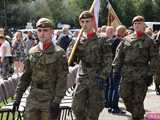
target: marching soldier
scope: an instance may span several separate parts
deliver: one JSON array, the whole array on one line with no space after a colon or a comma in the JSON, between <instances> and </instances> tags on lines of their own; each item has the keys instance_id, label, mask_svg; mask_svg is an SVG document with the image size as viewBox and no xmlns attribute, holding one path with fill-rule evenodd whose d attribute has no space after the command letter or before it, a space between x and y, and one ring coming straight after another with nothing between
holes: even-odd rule
<instances>
[{"instance_id":1,"label":"marching soldier","mask_svg":"<svg viewBox=\"0 0 160 120\"><path fill-rule=\"evenodd\" d=\"M160 72L156 73L155 72L154 79L155 86L156 94L159 95L160 95ZM156 45L157 44L159 51L159 56L160 54L160 31L159 31L154 38L155 40Z\"/></svg>"},{"instance_id":2,"label":"marching soldier","mask_svg":"<svg viewBox=\"0 0 160 120\"><path fill-rule=\"evenodd\" d=\"M80 14L79 19L79 21L81 26L84 30L84 34L82 36L78 47L76 53L80 60L78 72L78 79L77 88L75 94L73 98L73 103L72 108L77 120L98 120L99 114L102 110L104 107L104 101L103 84L111 70L112 57L111 41L104 39L100 38L96 32L94 32L94 21L92 13L88 11L84 11Z\"/></svg>"},{"instance_id":3,"label":"marching soldier","mask_svg":"<svg viewBox=\"0 0 160 120\"><path fill-rule=\"evenodd\" d=\"M134 33L131 34L125 37L123 41L119 44L113 64L114 71L117 71L122 65L122 78L123 78L120 85L120 90L121 96L123 100L127 110L128 111L132 114L132 120L142 120L144 117L145 112L143 103L145 98L148 86L152 83L152 75L157 71L159 67L157 57L158 59L158 52L153 42L144 32L145 28L144 21L144 17L140 16L133 17L133 21Z\"/></svg>"},{"instance_id":4,"label":"marching soldier","mask_svg":"<svg viewBox=\"0 0 160 120\"><path fill-rule=\"evenodd\" d=\"M27 59L25 63L25 69L23 74L19 82L16 92L16 100L14 104L13 110L19 109L18 108L23 94L29 85L30 86L31 86L29 97L27 98L27 102L25 111L24 120L57 120L57 118L59 111L59 104L61 99L64 95L66 88L66 81L68 70L67 62L65 58L65 52L59 47L53 44L51 40L52 38L53 28L53 24L50 19L44 18L40 18L36 24L37 30L37 34L40 41L40 43L34 47L30 49L28 58Z\"/></svg>"}]
</instances>

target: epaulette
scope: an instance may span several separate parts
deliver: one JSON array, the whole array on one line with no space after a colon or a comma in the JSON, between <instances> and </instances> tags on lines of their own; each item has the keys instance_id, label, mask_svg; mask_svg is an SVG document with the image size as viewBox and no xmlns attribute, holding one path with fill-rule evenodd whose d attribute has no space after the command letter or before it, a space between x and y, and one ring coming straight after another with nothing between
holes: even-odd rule
<instances>
[{"instance_id":1,"label":"epaulette","mask_svg":"<svg viewBox=\"0 0 160 120\"><path fill-rule=\"evenodd\" d=\"M29 54L34 54L32 53L40 52L40 47L37 45L33 47L29 50Z\"/></svg>"},{"instance_id":2,"label":"epaulette","mask_svg":"<svg viewBox=\"0 0 160 120\"><path fill-rule=\"evenodd\" d=\"M55 50L58 51L63 51L64 53L64 49L63 49L57 45L55 45Z\"/></svg>"}]
</instances>

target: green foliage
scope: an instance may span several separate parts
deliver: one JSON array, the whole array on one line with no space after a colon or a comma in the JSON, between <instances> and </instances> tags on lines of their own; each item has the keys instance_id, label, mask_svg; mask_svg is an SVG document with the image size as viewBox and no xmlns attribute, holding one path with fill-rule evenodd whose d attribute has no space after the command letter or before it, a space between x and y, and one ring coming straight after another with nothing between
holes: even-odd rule
<instances>
[{"instance_id":1,"label":"green foliage","mask_svg":"<svg viewBox=\"0 0 160 120\"><path fill-rule=\"evenodd\" d=\"M116 9L114 9L118 12L117 13L120 18L120 19L124 25L129 26L131 25L131 21L134 16L139 15L140 15L144 16L146 21L160 21L160 1L158 0L115 0L114 3L114 4L116 7Z\"/></svg>"},{"instance_id":2,"label":"green foliage","mask_svg":"<svg viewBox=\"0 0 160 120\"><path fill-rule=\"evenodd\" d=\"M23 27L23 29L28 21L32 22L34 26L36 22L40 17L47 17L53 20L53 21L56 25L59 22L71 24L73 26L79 27L79 24L78 17L81 11L89 9L93 1L94 0L0 0L0 26L7 24L8 27L14 27L18 28ZM136 15L142 15L145 17L146 21L160 21L160 0L112 0L112 5L118 16L123 24L130 27L132 18ZM100 0L101 4L100 15L99 24L102 25L107 23L107 8L106 0Z\"/></svg>"},{"instance_id":3,"label":"green foliage","mask_svg":"<svg viewBox=\"0 0 160 120\"><path fill-rule=\"evenodd\" d=\"M3 120L6 120L7 118L7 113L8 112L4 113L3 118ZM0 107L5 106L4 102L2 101L0 101ZM8 98L7 101L9 103L13 101L12 98ZM7 120L13 120L13 118L11 117L13 117L11 113L9 116L9 119ZM18 114L18 112L15 113L15 118L17 118Z\"/></svg>"}]
</instances>

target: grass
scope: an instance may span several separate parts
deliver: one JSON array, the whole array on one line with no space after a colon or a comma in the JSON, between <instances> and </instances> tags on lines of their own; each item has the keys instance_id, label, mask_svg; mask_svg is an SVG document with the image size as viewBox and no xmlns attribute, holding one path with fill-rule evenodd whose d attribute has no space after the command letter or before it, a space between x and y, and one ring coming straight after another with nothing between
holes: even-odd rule
<instances>
[{"instance_id":1,"label":"grass","mask_svg":"<svg viewBox=\"0 0 160 120\"><path fill-rule=\"evenodd\" d=\"M7 116L7 113L4 113L3 116L2 120L6 120ZM9 119L7 120L13 120L13 114L10 113L9 115ZM4 103L2 100L0 103L0 108L6 105ZM8 99L7 100L8 104L9 103L13 101L13 100L14 99L10 98ZM16 111L15 115L15 119L17 117L18 113Z\"/></svg>"}]
</instances>

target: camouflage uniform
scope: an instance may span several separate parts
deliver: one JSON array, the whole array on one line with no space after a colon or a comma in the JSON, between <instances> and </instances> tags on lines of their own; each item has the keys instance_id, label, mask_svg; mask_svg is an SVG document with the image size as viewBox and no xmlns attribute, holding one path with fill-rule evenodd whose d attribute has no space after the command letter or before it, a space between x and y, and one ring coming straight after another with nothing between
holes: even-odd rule
<instances>
[{"instance_id":1,"label":"camouflage uniform","mask_svg":"<svg viewBox=\"0 0 160 120\"><path fill-rule=\"evenodd\" d=\"M27 99L27 104L26 106L24 120L56 120L57 116L53 116L53 118L49 118L50 114L49 108L50 103L57 103L59 104L61 99L64 95L66 88L66 81L68 70L68 69L65 57L65 53L60 47L52 45L47 49L42 51L39 46L38 44L29 51L29 56L26 61L25 64L25 70L18 85L16 93L16 101L20 100L23 94L29 85L31 85L31 88L29 96ZM55 113L50 113L53 114Z\"/></svg>"},{"instance_id":2,"label":"camouflage uniform","mask_svg":"<svg viewBox=\"0 0 160 120\"><path fill-rule=\"evenodd\" d=\"M145 98L149 82L152 80L152 74L158 70L158 63L157 57L158 59L157 52L158 52L153 42L148 36L144 34L140 39L137 39L135 33L132 33L132 34L126 37L125 38L119 45L117 49L115 58L112 65L113 65L114 71L120 67L122 66L123 67L122 72L122 78L123 78L120 85L120 92L127 110L131 113L134 120L139 120L144 117L145 112L143 103Z\"/></svg>"},{"instance_id":3,"label":"camouflage uniform","mask_svg":"<svg viewBox=\"0 0 160 120\"><path fill-rule=\"evenodd\" d=\"M99 38L96 33L95 33L92 39L82 38L80 42L79 46L76 52L80 60L79 68L78 73L78 86L76 90L75 95L73 99L73 103L72 107L73 111L76 116L77 120L98 120L99 114L102 110L104 107L104 100L103 81L107 79L107 74L109 74L111 70L112 56L111 41L107 41L106 39Z\"/></svg>"},{"instance_id":4,"label":"camouflage uniform","mask_svg":"<svg viewBox=\"0 0 160 120\"><path fill-rule=\"evenodd\" d=\"M154 81L156 89L156 94L159 95L160 95L160 72L156 73L154 75ZM154 40L159 50L159 56L160 54L160 35L156 34L158 35L156 35Z\"/></svg>"},{"instance_id":5,"label":"camouflage uniform","mask_svg":"<svg viewBox=\"0 0 160 120\"><path fill-rule=\"evenodd\" d=\"M160 95L160 73L158 73L154 75L155 88L157 96L158 95Z\"/></svg>"}]
</instances>

